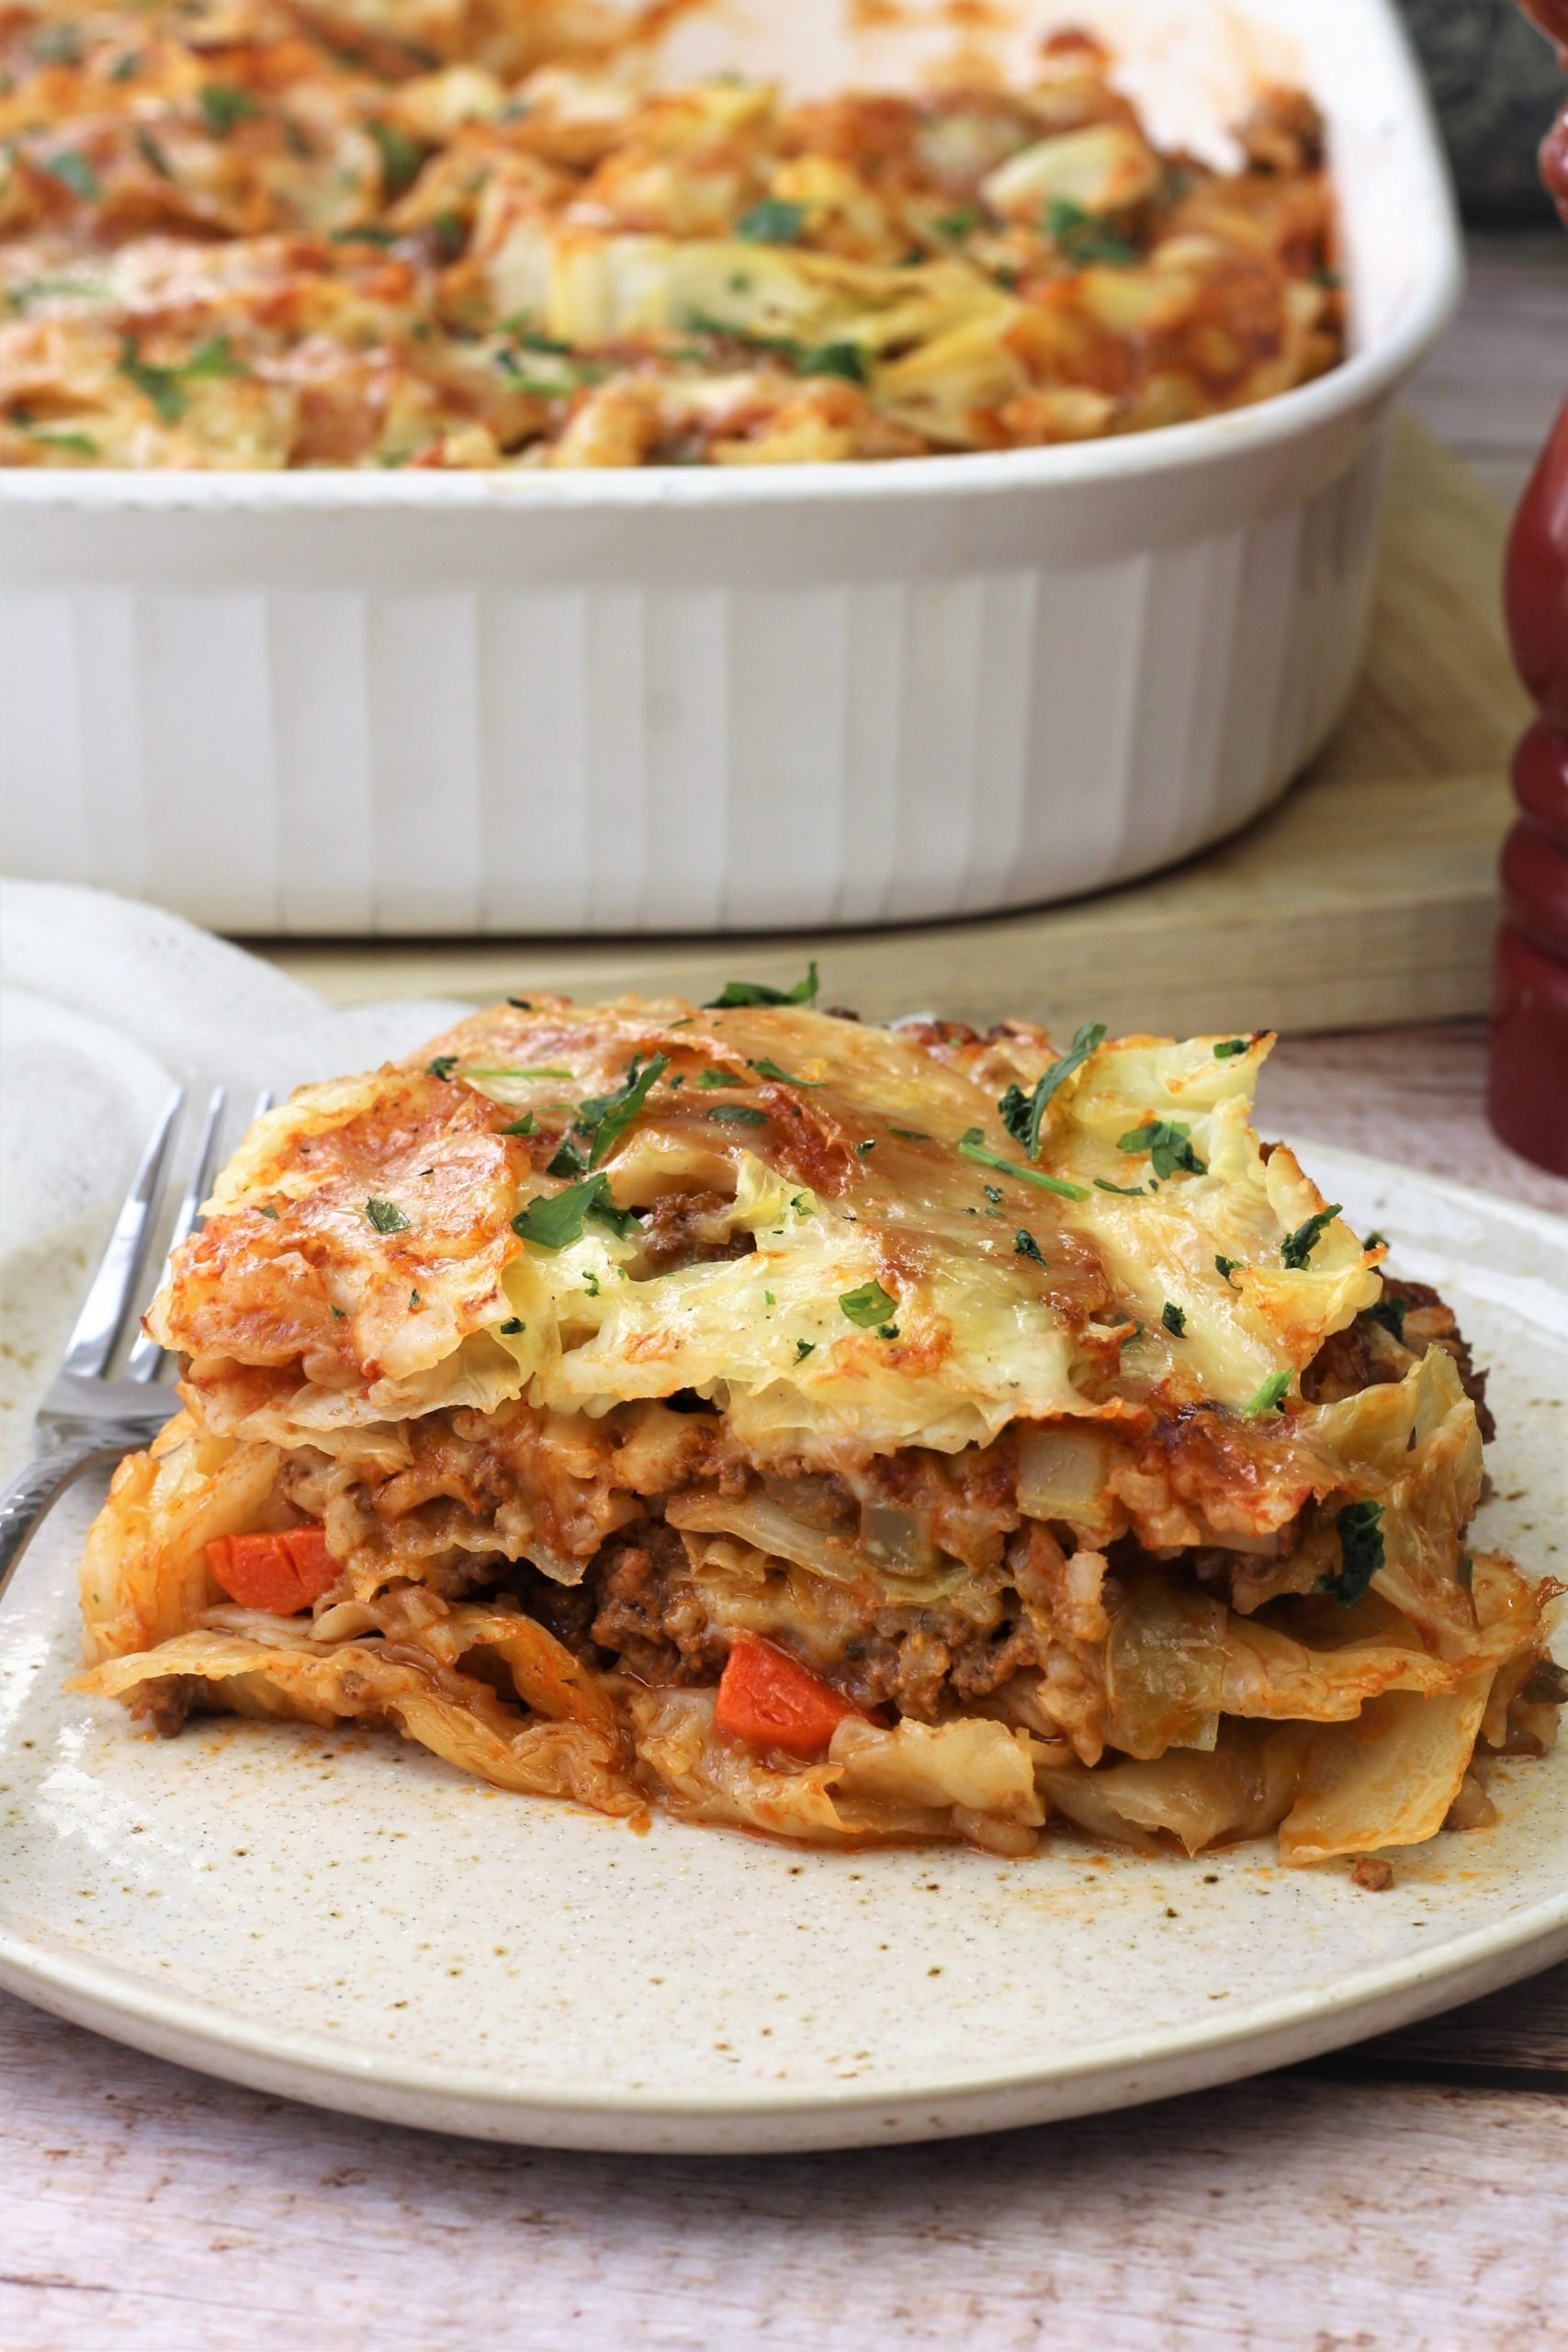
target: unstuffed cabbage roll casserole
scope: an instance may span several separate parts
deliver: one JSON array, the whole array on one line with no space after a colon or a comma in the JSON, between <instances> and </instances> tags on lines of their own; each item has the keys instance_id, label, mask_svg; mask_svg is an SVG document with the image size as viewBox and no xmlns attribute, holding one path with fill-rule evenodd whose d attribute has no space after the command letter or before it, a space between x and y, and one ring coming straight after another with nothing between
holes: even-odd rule
<instances>
[{"instance_id":1,"label":"unstuffed cabbage roll casserole","mask_svg":"<svg viewBox=\"0 0 1568 2352\"><path fill-rule=\"evenodd\" d=\"M1264 88L1232 140L1230 167L1157 146L1092 37L1057 32L1015 86L964 74L917 96L867 90L803 100L739 75L650 89L622 10L523 0L197 0L125 6L0 0L0 465L125 469L530 468L840 461L1027 447L1191 421L1281 394L1337 364L1345 342L1333 209L1318 111L1303 92Z\"/></svg>"},{"instance_id":2,"label":"unstuffed cabbage roll casserole","mask_svg":"<svg viewBox=\"0 0 1568 2352\"><path fill-rule=\"evenodd\" d=\"M1173 1041L1082 1029L1065 1050L1020 1021L984 1035L934 1018L880 1027L815 1008L816 969L792 992L732 982L717 1003L514 1000L467 1020L401 1065L300 1091L252 1126L147 1320L185 1363L181 1410L152 1449L124 1462L86 1544L82 1586L89 1670L79 1683L170 1734L195 1710L396 1732L498 1787L638 1818L649 1808L818 1845L947 1838L1020 1857L1056 1832L1191 1850L1275 1831L1287 1863L1367 1855L1490 1820L1486 1758L1544 1753L1568 1682L1546 1650L1554 1586L1470 1541L1489 1428L1481 1376L1440 1298L1383 1273L1383 1238L1356 1235L1283 1145L1260 1144L1248 1122L1267 1035Z\"/></svg>"}]
</instances>

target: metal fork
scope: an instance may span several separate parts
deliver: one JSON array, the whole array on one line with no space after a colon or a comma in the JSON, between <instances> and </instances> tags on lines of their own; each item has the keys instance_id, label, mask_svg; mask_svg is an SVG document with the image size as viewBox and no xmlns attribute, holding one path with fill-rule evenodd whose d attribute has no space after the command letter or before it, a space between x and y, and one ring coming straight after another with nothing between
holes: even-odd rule
<instances>
[{"instance_id":1,"label":"metal fork","mask_svg":"<svg viewBox=\"0 0 1568 2352\"><path fill-rule=\"evenodd\" d=\"M69 1341L65 1355L36 1416L35 1457L0 1498L0 1594L38 1527L59 1497L78 1476L146 1443L169 1418L174 1403L160 1379L171 1360L140 1328L141 1315L157 1287L140 1295L139 1283L162 1199L171 1148L186 1099L183 1088L173 1095L149 1141ZM226 1096L221 1087L213 1091L204 1118L195 1163L177 1212L169 1246L170 1253L199 1226L201 1204L210 1188ZM109 1367L138 1296L135 1339L118 1375L110 1377Z\"/></svg>"}]
</instances>

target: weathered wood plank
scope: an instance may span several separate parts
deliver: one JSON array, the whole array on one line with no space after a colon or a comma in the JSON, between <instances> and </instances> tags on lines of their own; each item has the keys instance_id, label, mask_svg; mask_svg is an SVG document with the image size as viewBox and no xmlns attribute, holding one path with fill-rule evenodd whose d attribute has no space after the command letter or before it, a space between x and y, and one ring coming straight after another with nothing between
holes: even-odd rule
<instances>
[{"instance_id":1,"label":"weathered wood plank","mask_svg":"<svg viewBox=\"0 0 1568 2352\"><path fill-rule=\"evenodd\" d=\"M1553 2076L1557 2087L1568 2089L1568 1963L1473 2003L1314 2063L1305 2070L1376 2080L1391 2073L1422 2072L1427 2077L1462 2083L1465 2075Z\"/></svg>"},{"instance_id":2,"label":"weathered wood plank","mask_svg":"<svg viewBox=\"0 0 1568 2352\"><path fill-rule=\"evenodd\" d=\"M11 2006L0 2013L0 2058L9 2085L0 2120L6 2194L0 2338L21 2352L77 2352L84 2336L131 2352L255 2352L269 2346L341 2344L358 2351L469 2352L477 2338L517 2346L694 2352L761 2344L819 2352L983 2344L991 2352L1112 2343L1122 2352L1323 2352L1323 2346L1524 2348L1562 2341L1559 2236L1568 2152L1568 2099L1352 2086L1285 2075L1151 2109L940 2148L771 2161L671 2162L558 2155L445 2142L316 2114L183 2075Z\"/></svg>"}]
</instances>

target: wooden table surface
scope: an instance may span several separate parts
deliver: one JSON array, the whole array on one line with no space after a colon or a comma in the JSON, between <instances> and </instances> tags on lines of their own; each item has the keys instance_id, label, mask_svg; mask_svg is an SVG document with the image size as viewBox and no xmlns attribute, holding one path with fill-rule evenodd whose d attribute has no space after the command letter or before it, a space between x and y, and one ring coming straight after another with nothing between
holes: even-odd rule
<instances>
[{"instance_id":1,"label":"wooden table surface","mask_svg":"<svg viewBox=\"0 0 1568 2352\"><path fill-rule=\"evenodd\" d=\"M78 2352L83 2342L155 2352L254 2352L333 2346L353 2352L470 2352L474 2345L728 2352L754 2345L827 2352L881 2346L1174 2352L1530 2352L1568 2343L1568 1965L1468 2008L1301 2068L1134 2112L942 2146L774 2160L662 2161L557 2154L445 2141L289 2106L141 2057L0 1996L0 2344L6 2352ZM1263 1125L1371 1149L1568 1215L1568 1185L1526 1168L1490 1136L1482 1115L1484 1033L1466 1025L1285 1042L1265 1083ZM1564 284L1557 252L1483 251L1468 320L1416 391L1422 413L1512 490L1561 387ZM1515 393L1488 400L1501 363Z\"/></svg>"}]
</instances>

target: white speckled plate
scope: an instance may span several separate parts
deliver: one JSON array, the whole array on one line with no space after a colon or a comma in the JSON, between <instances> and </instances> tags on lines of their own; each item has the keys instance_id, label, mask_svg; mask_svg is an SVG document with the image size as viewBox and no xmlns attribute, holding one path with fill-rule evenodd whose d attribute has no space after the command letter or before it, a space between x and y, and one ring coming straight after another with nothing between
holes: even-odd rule
<instances>
[{"instance_id":1,"label":"white speckled plate","mask_svg":"<svg viewBox=\"0 0 1568 2352\"><path fill-rule=\"evenodd\" d=\"M75 1652L73 1557L91 1497L40 1536L0 1618L0 1984L136 2047L255 2086L350 2111L495 2138L614 2150L749 2151L870 2143L1021 2124L1165 2096L1295 2060L1489 1990L1568 1953L1568 1751L1494 1770L1499 1825L1395 1856L1393 1892L1358 1892L1343 1866L1289 1873L1263 1844L1191 1860L1112 1858L1068 1844L1022 1864L948 1849L821 1856L660 1821L645 1838L599 1817L488 1791L399 1741L214 1722L165 1745L137 1736L118 1708L61 1694ZM1540 1215L1323 1148L1307 1163L1359 1225L1390 1232L1398 1272L1441 1286L1487 1364L1500 1430L1481 1532L1545 1571L1568 1570L1568 1229Z\"/></svg>"}]
</instances>

